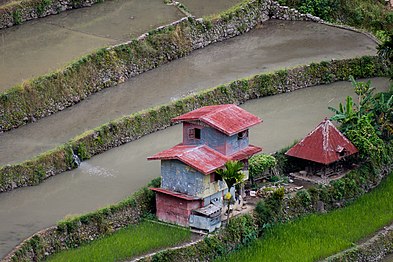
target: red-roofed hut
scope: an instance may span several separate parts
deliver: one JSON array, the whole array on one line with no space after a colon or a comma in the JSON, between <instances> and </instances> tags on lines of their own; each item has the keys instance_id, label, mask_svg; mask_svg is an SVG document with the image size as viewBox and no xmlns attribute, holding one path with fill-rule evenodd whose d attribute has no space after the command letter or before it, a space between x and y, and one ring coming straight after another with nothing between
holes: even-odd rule
<instances>
[{"instance_id":1,"label":"red-roofed hut","mask_svg":"<svg viewBox=\"0 0 393 262\"><path fill-rule=\"evenodd\" d=\"M161 160L161 173L162 181L161 188L152 188L156 193L157 217L161 220L187 226L191 226L211 231L220 226L221 222L220 216L223 196L228 190L225 184L214 171L223 167L228 160L238 160L245 163L245 171L248 175L248 158L263 149L249 144L248 128L262 122L262 120L237 106L232 104L224 105L206 106L172 119L173 122L183 121L183 142L171 148L156 154L147 159L152 160Z\"/></svg>"},{"instance_id":2,"label":"red-roofed hut","mask_svg":"<svg viewBox=\"0 0 393 262\"><path fill-rule=\"evenodd\" d=\"M330 120L325 119L311 132L302 140L286 152L286 155L317 163L314 167L319 167L323 166L323 175L325 175L327 171L326 167L358 152L357 148L336 128Z\"/></svg>"}]
</instances>

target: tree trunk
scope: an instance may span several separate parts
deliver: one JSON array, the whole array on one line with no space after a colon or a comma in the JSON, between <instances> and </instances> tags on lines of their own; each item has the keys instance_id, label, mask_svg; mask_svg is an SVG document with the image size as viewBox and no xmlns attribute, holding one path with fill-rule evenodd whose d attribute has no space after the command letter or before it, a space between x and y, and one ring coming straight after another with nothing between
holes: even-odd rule
<instances>
[{"instance_id":1,"label":"tree trunk","mask_svg":"<svg viewBox=\"0 0 393 262\"><path fill-rule=\"evenodd\" d=\"M227 216L227 227L229 225L230 219L230 198L228 201L227 213L228 211Z\"/></svg>"}]
</instances>

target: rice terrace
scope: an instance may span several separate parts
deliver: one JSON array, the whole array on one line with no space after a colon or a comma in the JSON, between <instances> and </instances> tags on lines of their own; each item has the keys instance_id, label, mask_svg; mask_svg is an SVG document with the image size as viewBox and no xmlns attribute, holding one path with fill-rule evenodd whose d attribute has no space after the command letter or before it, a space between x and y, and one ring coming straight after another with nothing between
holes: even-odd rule
<instances>
[{"instance_id":1,"label":"rice terrace","mask_svg":"<svg viewBox=\"0 0 393 262\"><path fill-rule=\"evenodd\" d=\"M79 0L0 0L0 261L385 261L393 261L393 48L393 0L179 0Z\"/></svg>"}]
</instances>

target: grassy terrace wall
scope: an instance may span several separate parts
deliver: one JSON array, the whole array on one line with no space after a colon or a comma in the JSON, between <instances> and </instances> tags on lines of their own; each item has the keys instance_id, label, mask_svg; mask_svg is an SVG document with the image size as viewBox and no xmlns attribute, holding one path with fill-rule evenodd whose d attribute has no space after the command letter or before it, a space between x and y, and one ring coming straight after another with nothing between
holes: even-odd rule
<instances>
[{"instance_id":1,"label":"grassy terrace wall","mask_svg":"<svg viewBox=\"0 0 393 262\"><path fill-rule=\"evenodd\" d=\"M0 94L0 132L9 130L62 110L105 88L114 86L125 81L129 78L173 60L187 55L193 50L204 47L212 43L230 38L248 31L271 16L278 18L296 20L319 20L309 15L303 15L294 10L282 7L270 0L246 0L239 5L230 9L219 15L205 20L201 19L186 18L152 31L138 38L126 43L108 48L104 48L83 57L62 69L47 75L38 77L13 87Z\"/></svg>"},{"instance_id":2,"label":"grassy terrace wall","mask_svg":"<svg viewBox=\"0 0 393 262\"><path fill-rule=\"evenodd\" d=\"M23 242L1 261L42 261L49 255L65 249L74 248L98 238L101 236L132 224L138 223L145 214L150 213L155 213L155 196L153 192L146 187L144 187L128 198L118 203L96 211L82 215L69 218L59 222L56 226L43 230L35 234ZM156 187L160 187L160 179L155 179L147 186Z\"/></svg>"},{"instance_id":3,"label":"grassy terrace wall","mask_svg":"<svg viewBox=\"0 0 393 262\"><path fill-rule=\"evenodd\" d=\"M297 89L343 80L347 80L351 74L356 78L381 76L385 75L384 68L377 57L366 57L325 62L301 66L291 69L277 71L273 73L264 73L215 87L180 99L169 104L159 106L117 119L77 136L67 143L22 163L0 167L0 192L8 191L18 187L36 185L48 177L76 167L73 160L73 152L78 155L80 159L84 160L117 146L137 139L145 135L170 126L172 118L203 106L215 104L231 103L240 104L248 100L270 95L293 91Z\"/></svg>"},{"instance_id":4,"label":"grassy terrace wall","mask_svg":"<svg viewBox=\"0 0 393 262\"><path fill-rule=\"evenodd\" d=\"M12 1L11 3L1 6L0 7L0 29L10 27L14 25L18 25L22 23L30 20L39 18L60 13L67 10L90 6L97 3L105 1L103 0L24 0L20 1Z\"/></svg>"},{"instance_id":5,"label":"grassy terrace wall","mask_svg":"<svg viewBox=\"0 0 393 262\"><path fill-rule=\"evenodd\" d=\"M393 225L388 226L390 227L385 228L380 231L374 236L369 240L363 243L352 248L346 250L340 253L329 257L324 260L326 262L357 261L379 261L388 254L393 254Z\"/></svg>"}]
</instances>

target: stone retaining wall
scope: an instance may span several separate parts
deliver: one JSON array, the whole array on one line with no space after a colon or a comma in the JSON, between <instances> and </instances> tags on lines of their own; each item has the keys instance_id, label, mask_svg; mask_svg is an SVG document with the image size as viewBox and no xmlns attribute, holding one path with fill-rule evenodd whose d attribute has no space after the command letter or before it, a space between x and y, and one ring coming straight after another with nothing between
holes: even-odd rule
<instances>
[{"instance_id":1,"label":"stone retaining wall","mask_svg":"<svg viewBox=\"0 0 393 262\"><path fill-rule=\"evenodd\" d=\"M371 262L382 261L385 256L389 254L393 253L393 224L381 230L374 236L370 239L364 243L327 258L322 261L327 262L339 262L343 261L364 262Z\"/></svg>"},{"instance_id":2,"label":"stone retaining wall","mask_svg":"<svg viewBox=\"0 0 393 262\"><path fill-rule=\"evenodd\" d=\"M104 48L83 57L62 69L44 76L40 76L9 89L0 94L0 132L9 130L52 114L81 101L90 95L105 88L114 86L134 76L186 55L196 49L202 48L210 44L236 36L248 31L271 17L296 20L320 21L320 19L309 15L300 14L296 10L283 7L270 0L245 0L242 4L213 18L206 20L189 17L152 31L126 43L108 48Z\"/></svg>"},{"instance_id":3,"label":"stone retaining wall","mask_svg":"<svg viewBox=\"0 0 393 262\"><path fill-rule=\"evenodd\" d=\"M73 158L73 153L77 154L82 161L115 147L137 139L143 136L172 125L170 119L203 106L217 104L230 103L241 104L248 100L275 94L293 91L297 89L330 83L341 80L347 80L351 74L356 78L381 76L385 74L383 65L377 57L366 57L325 62L296 67L286 70L280 70L273 73L264 73L247 78L241 79L185 97L167 104L158 106L114 120L92 130L87 131L64 144L54 149L22 163L0 167L0 192L9 191L15 188L38 184L48 177L76 167Z\"/></svg>"}]
</instances>

